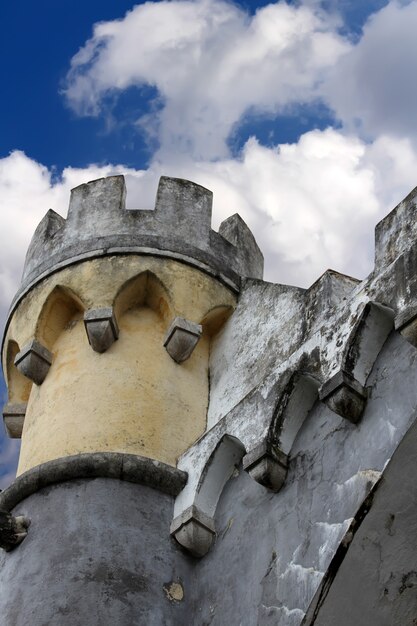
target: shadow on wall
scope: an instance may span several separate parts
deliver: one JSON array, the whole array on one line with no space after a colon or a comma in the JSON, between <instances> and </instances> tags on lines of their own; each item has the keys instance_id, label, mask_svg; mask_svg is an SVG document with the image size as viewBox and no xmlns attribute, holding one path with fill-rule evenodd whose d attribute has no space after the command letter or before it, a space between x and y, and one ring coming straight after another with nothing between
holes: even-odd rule
<instances>
[{"instance_id":1,"label":"shadow on wall","mask_svg":"<svg viewBox=\"0 0 417 626\"><path fill-rule=\"evenodd\" d=\"M20 448L20 440L7 438L3 424L0 427L0 489L6 488L13 480L15 478ZM5 403L7 398L7 393L5 383L2 375L0 373L0 399L2 407Z\"/></svg>"}]
</instances>

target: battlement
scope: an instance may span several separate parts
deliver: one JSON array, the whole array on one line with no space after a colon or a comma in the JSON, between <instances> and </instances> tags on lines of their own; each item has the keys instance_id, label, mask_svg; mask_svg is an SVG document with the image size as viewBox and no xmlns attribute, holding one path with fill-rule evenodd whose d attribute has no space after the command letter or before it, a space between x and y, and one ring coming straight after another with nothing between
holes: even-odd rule
<instances>
[{"instance_id":1,"label":"battlement","mask_svg":"<svg viewBox=\"0 0 417 626\"><path fill-rule=\"evenodd\" d=\"M65 266L90 258L118 254L147 254L170 257L194 266L218 278L238 292L241 277L261 278L263 271L263 257L250 230L237 214L222 223L218 233L211 229L212 201L212 192L192 182L175 178L161 177L158 188L154 210L127 210L125 206L126 190L124 177L120 175L100 179L78 186L72 190L67 220L50 209L36 229L26 256L22 284L15 301L38 280Z\"/></svg>"}]
</instances>

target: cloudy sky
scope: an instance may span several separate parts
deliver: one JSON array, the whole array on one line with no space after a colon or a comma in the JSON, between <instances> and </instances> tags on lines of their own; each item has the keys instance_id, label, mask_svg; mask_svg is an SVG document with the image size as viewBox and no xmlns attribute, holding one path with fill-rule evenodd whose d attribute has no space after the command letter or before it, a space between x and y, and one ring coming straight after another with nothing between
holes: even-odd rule
<instances>
[{"instance_id":1,"label":"cloudy sky","mask_svg":"<svg viewBox=\"0 0 417 626\"><path fill-rule=\"evenodd\" d=\"M238 211L254 232L266 258L265 279L307 287L328 267L363 279L372 269L374 225L417 184L417 0L303 0L272 3L213 0L177 0L136 4L123 0L22 0L17 3L1 3L0 71L3 96L0 100L0 321L3 325L7 309L18 284L25 252L34 228L49 207L66 215L69 190L82 182L119 171L127 175L128 207L152 208L159 175L163 174L191 179L215 191L213 226ZM16 462L17 444L0 435L0 487L10 483ZM0 397L6 401L4 385L0 380Z\"/></svg>"}]
</instances>

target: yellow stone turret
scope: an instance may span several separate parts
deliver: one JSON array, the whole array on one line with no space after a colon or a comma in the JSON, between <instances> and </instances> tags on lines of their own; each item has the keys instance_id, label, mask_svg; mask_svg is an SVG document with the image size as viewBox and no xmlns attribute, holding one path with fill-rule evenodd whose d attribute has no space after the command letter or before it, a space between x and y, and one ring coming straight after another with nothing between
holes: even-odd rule
<instances>
[{"instance_id":1,"label":"yellow stone turret","mask_svg":"<svg viewBox=\"0 0 417 626\"><path fill-rule=\"evenodd\" d=\"M223 224L218 235L211 230L211 193L195 184L176 179L161 178L155 211L127 211L124 207L125 190L123 177L116 176L83 185L73 190L67 221L50 211L38 227L27 255L23 284L12 306L3 348L3 363L9 391L9 403L5 410L5 421L12 436L23 436L18 474L50 460L89 452L119 452L144 456L175 466L177 458L205 431L209 389L209 359L211 339L234 309L243 264L249 262L239 245L239 239L245 238L256 246L248 229L236 215ZM255 259L258 265L251 273L262 271L262 260L259 254Z\"/></svg>"}]
</instances>

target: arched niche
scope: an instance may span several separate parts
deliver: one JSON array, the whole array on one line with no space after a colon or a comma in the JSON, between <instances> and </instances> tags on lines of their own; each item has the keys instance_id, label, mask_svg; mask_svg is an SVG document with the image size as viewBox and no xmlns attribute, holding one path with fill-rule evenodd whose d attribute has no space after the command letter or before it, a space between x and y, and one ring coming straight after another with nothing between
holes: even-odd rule
<instances>
[{"instance_id":1,"label":"arched niche","mask_svg":"<svg viewBox=\"0 0 417 626\"><path fill-rule=\"evenodd\" d=\"M18 343L13 340L9 340L8 342L6 354L6 375L8 391L8 402L11 404L18 404L27 403L28 401L32 385L32 381L23 375L17 368L14 363L15 357L20 351Z\"/></svg>"},{"instance_id":2,"label":"arched niche","mask_svg":"<svg viewBox=\"0 0 417 626\"><path fill-rule=\"evenodd\" d=\"M273 445L278 447L282 453L289 457L293 444L311 409L318 398L319 381L311 375L305 372L295 371L290 377L282 392L276 407L273 420L270 427L268 436Z\"/></svg>"},{"instance_id":3,"label":"arched niche","mask_svg":"<svg viewBox=\"0 0 417 626\"><path fill-rule=\"evenodd\" d=\"M232 314L234 310L233 306L227 305L221 305L213 308L206 313L200 322L203 329L203 334L209 337L215 336L224 325L229 318Z\"/></svg>"},{"instance_id":4,"label":"arched niche","mask_svg":"<svg viewBox=\"0 0 417 626\"><path fill-rule=\"evenodd\" d=\"M319 397L332 411L355 424L359 422L365 410L368 392L366 386L367 380L372 371L375 362L386 341L394 327L394 312L390 307L377 302L369 301L363 307L346 343L342 357L340 369L335 372L332 377L323 384L319 391Z\"/></svg>"},{"instance_id":5,"label":"arched niche","mask_svg":"<svg viewBox=\"0 0 417 626\"><path fill-rule=\"evenodd\" d=\"M64 330L69 329L72 323L81 320L84 312L85 308L80 298L71 290L63 286L56 286L46 299L37 322L35 335L37 340L49 350L51 351L58 338Z\"/></svg>"},{"instance_id":6,"label":"arched niche","mask_svg":"<svg viewBox=\"0 0 417 626\"><path fill-rule=\"evenodd\" d=\"M133 277L123 284L116 295L113 305L117 321L127 312L133 309L144 307L148 307L157 313L162 319L168 323L173 315L171 303L171 298L165 286L155 274L149 271L145 271Z\"/></svg>"},{"instance_id":7,"label":"arched niche","mask_svg":"<svg viewBox=\"0 0 417 626\"><path fill-rule=\"evenodd\" d=\"M245 448L238 438L228 435L224 435L212 453L205 467L198 484L195 501L195 505L201 510L209 516L214 519L218 502L225 486L245 453Z\"/></svg>"}]
</instances>

